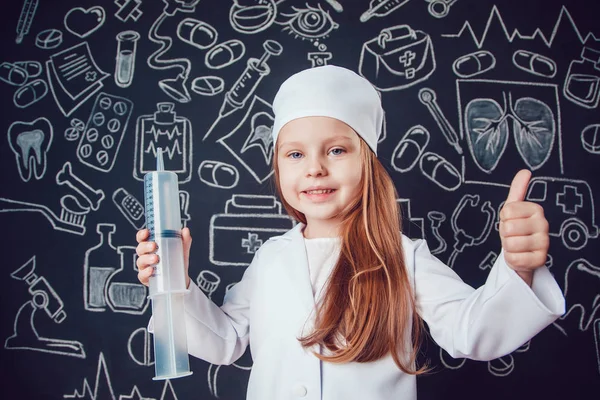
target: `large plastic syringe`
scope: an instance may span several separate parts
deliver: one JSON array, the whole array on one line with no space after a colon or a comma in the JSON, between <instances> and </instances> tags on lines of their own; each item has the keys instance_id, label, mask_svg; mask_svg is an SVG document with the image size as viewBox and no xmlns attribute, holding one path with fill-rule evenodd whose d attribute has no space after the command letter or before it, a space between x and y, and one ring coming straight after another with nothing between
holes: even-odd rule
<instances>
[{"instance_id":1,"label":"large plastic syringe","mask_svg":"<svg viewBox=\"0 0 600 400\"><path fill-rule=\"evenodd\" d=\"M184 296L187 292L184 265L179 199L178 178L174 172L164 171L162 149L157 147L157 171L148 173L144 176L145 212L147 227L150 232L150 241L155 241L158 247L156 253L160 258L149 281L150 292L149 297L152 301L152 312L154 327L155 380L176 378L190 375L186 330L184 311Z\"/></svg>"}]
</instances>

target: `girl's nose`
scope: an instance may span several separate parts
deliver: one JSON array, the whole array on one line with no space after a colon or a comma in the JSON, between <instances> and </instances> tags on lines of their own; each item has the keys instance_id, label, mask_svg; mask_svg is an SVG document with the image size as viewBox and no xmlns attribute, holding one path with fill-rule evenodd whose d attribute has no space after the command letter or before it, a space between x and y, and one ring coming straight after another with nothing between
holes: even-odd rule
<instances>
[{"instance_id":1,"label":"girl's nose","mask_svg":"<svg viewBox=\"0 0 600 400\"><path fill-rule=\"evenodd\" d=\"M311 177L327 175L326 174L326 169L324 164L321 159L317 157L312 157L314 158L310 158L307 167L307 176L313 176Z\"/></svg>"}]
</instances>

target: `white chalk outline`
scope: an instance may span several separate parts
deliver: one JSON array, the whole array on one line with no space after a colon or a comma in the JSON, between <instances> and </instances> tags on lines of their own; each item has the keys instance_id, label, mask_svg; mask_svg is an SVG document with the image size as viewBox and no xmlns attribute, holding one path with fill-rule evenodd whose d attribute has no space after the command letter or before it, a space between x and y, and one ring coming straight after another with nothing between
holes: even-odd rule
<instances>
[{"instance_id":1,"label":"white chalk outline","mask_svg":"<svg viewBox=\"0 0 600 400\"><path fill-rule=\"evenodd\" d=\"M438 246L430 249L431 254L435 255L443 253L446 250L447 246L446 240L440 235L439 231L440 225L446 220L446 216L443 212L433 210L427 213L427 217L430 223L430 229L434 237L438 242Z\"/></svg>"},{"instance_id":2,"label":"white chalk outline","mask_svg":"<svg viewBox=\"0 0 600 400\"><path fill-rule=\"evenodd\" d=\"M145 216L145 209L142 203L125 189L122 187L115 190L112 196L113 202L131 225L138 230L142 229L146 223L144 216Z\"/></svg>"},{"instance_id":3,"label":"white chalk outline","mask_svg":"<svg viewBox=\"0 0 600 400\"><path fill-rule=\"evenodd\" d=\"M101 70L96 63L90 50L88 42L83 42L66 49L62 50L50 56L50 60L46 61L46 72L51 92L59 109L65 117L68 117L84 103L96 93L103 88L103 80L110 76L109 74ZM80 84L82 79L88 82L93 82L81 90L77 88L77 93L72 93L65 87L64 76L60 79L56 69L63 69L62 74L70 74L68 80L73 81L77 80ZM65 64L55 65L55 59L61 58L62 54L72 53L68 56L71 60ZM56 92L56 84L63 92ZM85 71L85 78L80 77ZM76 56L76 61L72 58ZM83 49L82 53L78 52Z\"/></svg>"},{"instance_id":4,"label":"white chalk outline","mask_svg":"<svg viewBox=\"0 0 600 400\"><path fill-rule=\"evenodd\" d=\"M193 133L191 121L187 118L176 113L175 108L175 103L169 102L160 102L155 105L157 111L151 114L142 115L137 118L135 134L134 157L133 176L136 180L143 181L146 173L155 171L156 147L155 143L160 136L165 136L170 140L176 139L169 147L162 144L161 145L166 164L173 159L175 154L181 154L181 168L176 170L171 168L168 169L177 174L179 183L185 183L190 181L192 177L193 141ZM156 122L156 116L161 113L166 113L173 114L173 123ZM146 162L150 165L145 167L144 162L148 154L153 154L152 160ZM150 134L154 140L147 141L145 137ZM178 125L183 125L183 132L179 130ZM161 129L164 126L169 129ZM148 124L150 127L148 131Z\"/></svg>"},{"instance_id":5,"label":"white chalk outline","mask_svg":"<svg viewBox=\"0 0 600 400\"><path fill-rule=\"evenodd\" d=\"M116 85L122 88L126 88L130 86L133 80L135 73L135 69L137 49L137 43L141 36L139 33L133 30L125 30L116 35L117 45L114 79ZM127 43L131 43L131 49L124 49ZM131 51L131 55L125 55L123 51Z\"/></svg>"},{"instance_id":6,"label":"white chalk outline","mask_svg":"<svg viewBox=\"0 0 600 400\"><path fill-rule=\"evenodd\" d=\"M277 3L273 0L262 0L255 5L245 6L239 5L238 1L234 0L229 13L229 21L232 28L239 33L248 34L253 34L258 33L267 29L273 24L277 16ZM236 14L242 11L249 11L255 19L256 15L254 12L259 8L266 8L270 15L266 19L256 26L245 27L239 24L239 21L242 21L246 18L242 17L236 20Z\"/></svg>"},{"instance_id":7,"label":"white chalk outline","mask_svg":"<svg viewBox=\"0 0 600 400\"><path fill-rule=\"evenodd\" d=\"M148 331L146 327L140 327L132 332L128 338L127 347L128 352L130 359L138 365L143 366L151 366L155 364L155 361L152 356L153 352L153 342ZM144 360L139 362L138 358L134 355L133 346L133 342L136 337L143 332L143 356Z\"/></svg>"},{"instance_id":8,"label":"white chalk outline","mask_svg":"<svg viewBox=\"0 0 600 400\"><path fill-rule=\"evenodd\" d=\"M14 279L23 280L29 286L28 292L32 295L32 299L24 303L16 314L13 327L13 335L5 340L4 349L10 349L29 350L80 358L86 358L86 354L82 343L78 341L41 337L35 326L35 312L43 309L47 315L54 323L62 323L66 317L63 301L44 277L40 277L34 273L36 266L36 257L35 255L11 274ZM27 332L26 338L31 338L31 333L41 343L46 345L38 348L33 344L19 344L19 330ZM48 306L52 300L54 308L51 312Z\"/></svg>"},{"instance_id":9,"label":"white chalk outline","mask_svg":"<svg viewBox=\"0 0 600 400\"><path fill-rule=\"evenodd\" d=\"M458 226L457 221L460 217L465 207L470 203L470 207L475 208L479 206L481 197L477 194L474 195L466 193L461 199L453 211L450 221L454 235L454 244L452 248L452 252L448 260L447 264L450 268L454 268L454 263L459 254L463 252L465 247L471 247L478 246L485 242L489 236L496 220L496 211L491 205L489 200L483 202L478 210L487 215L487 220L485 225L477 237L470 235ZM459 238L467 238L469 242L460 243Z\"/></svg>"},{"instance_id":10,"label":"white chalk outline","mask_svg":"<svg viewBox=\"0 0 600 400\"><path fill-rule=\"evenodd\" d=\"M117 252L121 257L120 265L112 273L107 279L104 288L104 296L106 303L111 310L116 313L121 313L133 315L141 315L145 313L150 303L148 296L148 288L144 285L140 283L134 283L130 280L124 282L114 281L114 278L123 273L132 277L137 272L137 268L135 262L136 247L132 246L117 246ZM141 307L139 307L133 302L131 298L119 298L121 304L114 304L115 300L110 296L111 289L114 285L118 285L122 287L135 288L139 288L144 291L143 300ZM126 259L128 255L133 257L128 260ZM132 293L128 292L129 296Z\"/></svg>"},{"instance_id":11,"label":"white chalk outline","mask_svg":"<svg viewBox=\"0 0 600 400\"><path fill-rule=\"evenodd\" d=\"M428 79L436 69L436 59L433 44L430 35L420 30L413 30L408 24L403 24L382 29L378 36L369 40L363 44L359 60L359 73L368 80L379 90L383 92L390 91L402 90L413 86ZM425 41L426 44L422 59L416 60L416 54L412 49L412 44L421 42L407 43L408 47L404 46L400 48L404 51L403 55L399 57L406 59L401 61L405 67L404 71L387 71L384 63L376 62L378 66L376 70L369 73L364 71L364 65L365 55L368 53L377 60L381 56L378 54L373 54L369 45L374 44L380 48L384 48L386 51L382 57L393 57L389 55L394 52L394 58L398 58L397 55L398 48L385 48L388 41L393 41L395 31L407 29L412 38L416 38L419 33L424 35L421 41ZM386 71L387 77L384 88L377 80L380 71ZM392 81L391 75L394 75L405 80L411 79L409 82L401 82L395 85ZM412 67L413 59L418 63L417 68ZM430 69L426 69L429 57L431 61ZM384 68L379 67L380 63L384 65ZM421 71L425 71L424 75Z\"/></svg>"},{"instance_id":12,"label":"white chalk outline","mask_svg":"<svg viewBox=\"0 0 600 400\"><path fill-rule=\"evenodd\" d=\"M96 251L102 247L109 247L117 254L117 249L112 243L112 236L116 231L116 225L108 223L97 223L96 230L100 237L98 243L87 249L85 252L83 267L83 302L85 311L98 312L104 312L108 307L108 300L106 296L106 287L110 278L119 267L119 265L112 265L92 266L99 270L108 271L106 278L99 286L97 282L90 282L89 271L90 273L89 257L92 252ZM90 295L102 296L104 305L96 305L90 304ZM104 232L102 229L109 228Z\"/></svg>"},{"instance_id":13,"label":"white chalk outline","mask_svg":"<svg viewBox=\"0 0 600 400\"><path fill-rule=\"evenodd\" d=\"M471 37L478 48L482 48L494 19L498 21L507 40L512 43L515 38L522 40L532 40L541 39L546 46L550 48L555 40L559 28L563 22L563 19L570 23L580 42L584 44L587 40L596 41L600 40L590 31L584 38L567 9L563 4L559 15L549 38L538 28L530 35L524 35L520 33L518 29L514 29L512 33L509 33L502 16L495 4L491 10L483 33L480 39L478 39L469 21L465 22L457 34L442 34L441 37L454 38L460 38L466 32L470 33Z\"/></svg>"},{"instance_id":14,"label":"white chalk outline","mask_svg":"<svg viewBox=\"0 0 600 400\"><path fill-rule=\"evenodd\" d=\"M17 33L16 44L22 43L23 38L29 33L32 22L37 10L38 4L38 0L24 0L21 10L16 30Z\"/></svg>"},{"instance_id":15,"label":"white chalk outline","mask_svg":"<svg viewBox=\"0 0 600 400\"><path fill-rule=\"evenodd\" d=\"M233 194L231 198L225 203L225 212L215 214L211 217L209 227L209 259L214 265L229 266L245 266L249 265L258 244L264 240L258 239L259 232L265 241L272 236L285 233L295 225L295 221L289 216L281 213L281 203L277 200L275 196L267 195L239 194ZM239 231L245 232L249 235L253 234L257 236L253 242L247 246L254 245L253 249L247 248L247 253L249 256L247 261L232 261L216 259L215 248L216 235L219 231L226 232L230 231L234 232ZM233 217L240 222L239 226L217 226L218 220L224 218L228 219ZM250 221L255 219L264 220L266 226L271 221L274 226L270 227L267 226L263 227L251 226ZM236 246L242 246L242 242L238 243L230 243L229 248L232 249ZM289 221L289 226L282 226ZM243 204L245 201L252 204Z\"/></svg>"},{"instance_id":16,"label":"white chalk outline","mask_svg":"<svg viewBox=\"0 0 600 400\"><path fill-rule=\"evenodd\" d=\"M215 70L219 70L229 66L235 63L244 57L246 50L245 44L241 41L237 39L232 39L221 43L213 47L206 53L204 62L206 67ZM218 63L213 63L212 59L218 56L219 53L228 53L229 59L224 62Z\"/></svg>"},{"instance_id":17,"label":"white chalk outline","mask_svg":"<svg viewBox=\"0 0 600 400\"><path fill-rule=\"evenodd\" d=\"M76 155L79 161L83 164L98 171L107 173L111 171L114 166L116 159L133 111L134 105L132 101L123 97L109 94L102 92L97 96L92 108L76 151ZM90 154L86 157L81 153L87 153L89 150Z\"/></svg>"},{"instance_id":18,"label":"white chalk outline","mask_svg":"<svg viewBox=\"0 0 600 400\"><path fill-rule=\"evenodd\" d=\"M230 189L236 187L239 181L239 173L235 166L219 161L205 160L200 165L197 171L200 181L208 185L209 186L224 189ZM219 184L217 181L216 172L221 169L230 173L233 178L233 183L226 185Z\"/></svg>"},{"instance_id":19,"label":"white chalk outline","mask_svg":"<svg viewBox=\"0 0 600 400\"><path fill-rule=\"evenodd\" d=\"M64 25L67 31L81 39L85 39L86 38L98 30L103 25L105 21L106 15L104 8L100 6L93 6L88 8L78 7L73 8L66 13L63 19ZM97 15L97 25L93 27L87 31L82 33L77 32L71 29L68 24L68 20L71 14L80 12L87 15L91 13Z\"/></svg>"},{"instance_id":20,"label":"white chalk outline","mask_svg":"<svg viewBox=\"0 0 600 400\"><path fill-rule=\"evenodd\" d=\"M133 20L136 23L143 14L143 12L140 8L142 1L140 0L114 0L114 4L118 6L119 10L113 15L122 22L125 22L129 19ZM125 16L122 15L126 12L127 12ZM133 6L132 3L136 3Z\"/></svg>"},{"instance_id":21,"label":"white chalk outline","mask_svg":"<svg viewBox=\"0 0 600 400\"><path fill-rule=\"evenodd\" d=\"M590 238L599 238L599 228L596 224L594 199L592 191L588 183L582 180L541 176L532 178L529 185L525 200L538 203L543 207L546 213L554 218L559 218L563 220L553 220L550 226L549 236L560 237L565 248L572 250L579 250L586 246ZM576 196L581 197L580 212L576 205L573 211L566 209L566 205L560 202L562 197L567 195L566 189L574 190ZM543 194L539 197L534 197L535 191L537 186L541 187ZM573 239L572 234L578 235Z\"/></svg>"},{"instance_id":22,"label":"white chalk outline","mask_svg":"<svg viewBox=\"0 0 600 400\"><path fill-rule=\"evenodd\" d=\"M593 299L592 304L584 304L578 303L570 304L564 314L558 318L561 321L567 319L572 312L576 311L580 311L578 326L579 330L583 332L588 330L593 323L600 315L600 293L595 293L595 298L593 293L589 293L589 297ZM564 279L564 286L563 293L568 303L570 303L569 290L569 275L572 270L580 271L589 274L591 279L598 278L598 282L600 283L600 268L592 264L587 260L583 258L579 258L570 263L565 272ZM561 327L561 331L566 335L567 335L566 331ZM586 307L591 307L591 309L586 311ZM593 288L593 283L589 288Z\"/></svg>"},{"instance_id":23,"label":"white chalk outline","mask_svg":"<svg viewBox=\"0 0 600 400\"><path fill-rule=\"evenodd\" d=\"M483 79L457 79L456 82L457 103L459 116L459 126L460 138L464 140L466 132L463 119L464 113L462 107L462 102L460 88L460 83L487 83L502 84L541 87L549 88L554 90L554 100L556 100L556 124L556 131L555 135L558 137L553 140L557 143L558 158L560 169L560 173L564 174L562 143L562 125L561 110L557 85L544 83L515 81L506 81ZM466 156L464 152L461 161L461 175L464 184L475 184L495 186L506 187L510 185L488 181L479 181L466 179Z\"/></svg>"},{"instance_id":24,"label":"white chalk outline","mask_svg":"<svg viewBox=\"0 0 600 400\"><path fill-rule=\"evenodd\" d=\"M7 137L9 146L16 157L17 168L20 177L23 182L28 182L33 175L37 180L41 180L45 175L47 168L47 154L53 142L53 126L47 118L40 117L30 122L20 121L16 121L11 124L8 130ZM27 131L21 131L13 134L13 130L17 127L34 127L41 124L46 126L41 130L43 137L42 144L39 149L34 146L27 148L26 157L23 157L22 150L17 142L22 135L32 134L39 129L31 129ZM24 174L27 170L27 175ZM16 143L17 147L14 146Z\"/></svg>"},{"instance_id":25,"label":"white chalk outline","mask_svg":"<svg viewBox=\"0 0 600 400\"><path fill-rule=\"evenodd\" d=\"M186 18L178 24L177 31L177 35L180 40L192 46L201 50L209 49L217 43L218 39L218 33L216 29L211 25L204 21L199 20L192 18ZM211 37L210 43L206 44L201 44L194 42L187 37L183 36L184 27L189 27L187 26L191 26L193 31L201 27L204 32L207 32L207 35Z\"/></svg>"},{"instance_id":26,"label":"white chalk outline","mask_svg":"<svg viewBox=\"0 0 600 400\"><path fill-rule=\"evenodd\" d=\"M550 58L537 53L521 49L514 51L512 58L513 65L518 68L526 72L530 73L534 75L543 77L548 78L553 78L556 74L557 70L557 66L555 62ZM551 73L549 74L544 74L538 71L534 71L533 65L534 61L540 61L544 63L550 67ZM522 57L529 57L527 65L520 64L517 59L517 57Z\"/></svg>"},{"instance_id":27,"label":"white chalk outline","mask_svg":"<svg viewBox=\"0 0 600 400\"><path fill-rule=\"evenodd\" d=\"M252 102L248 108L244 117L232 131L218 140L246 169L254 178L258 183L262 183L268 179L273 173L271 166L271 161L273 154L273 148L272 135L264 136L265 141L257 141L253 140L255 131L254 121L260 116L265 116L274 121L272 114L272 105L267 102L258 96L254 96ZM240 154L252 147L258 147L265 161L264 165L258 165L264 171L256 172ZM225 140L233 136L239 131L243 134L242 129L248 126L248 121L250 121L250 131L239 153L230 146ZM272 124L268 127L272 130Z\"/></svg>"},{"instance_id":28,"label":"white chalk outline","mask_svg":"<svg viewBox=\"0 0 600 400\"><path fill-rule=\"evenodd\" d=\"M453 62L452 67L453 72L460 78L469 78L480 75L491 70L495 67L496 63L496 59L494 55L490 52L486 50L481 50L466 54L459 57ZM466 74L459 71L460 65L465 62L471 60L476 60L478 65L481 66L481 61L480 61L482 57L487 57L491 58L491 63L487 67L475 72L470 74Z\"/></svg>"},{"instance_id":29,"label":"white chalk outline","mask_svg":"<svg viewBox=\"0 0 600 400\"><path fill-rule=\"evenodd\" d=\"M142 397L137 386L138 385L134 385L130 394L128 395L123 395L123 394L119 396L119 400L129 400L127 399L136 400L156 400L155 398L147 397Z\"/></svg>"},{"instance_id":30,"label":"white chalk outline","mask_svg":"<svg viewBox=\"0 0 600 400\"><path fill-rule=\"evenodd\" d=\"M582 146L588 153L593 154L600 154L600 124L590 124L583 129L580 136ZM594 132L592 133L594 142L592 144L587 142L585 136L586 132L590 132L593 128Z\"/></svg>"},{"instance_id":31,"label":"white chalk outline","mask_svg":"<svg viewBox=\"0 0 600 400\"><path fill-rule=\"evenodd\" d=\"M89 185L72 172L72 168L71 164L68 160L58 172L57 172L55 180L58 185L65 185L65 184L75 191L81 198L85 200L87 204L92 210L97 211L100 207L101 203L105 197L103 190L99 189L95 190Z\"/></svg>"},{"instance_id":32,"label":"white chalk outline","mask_svg":"<svg viewBox=\"0 0 600 400\"><path fill-rule=\"evenodd\" d=\"M408 130L397 144L393 151L391 165L394 170L404 173L405 172L410 172L418 162L429 142L430 138L429 132L423 125L415 125L408 129ZM398 166L395 161L404 154L404 148L411 143L418 148L418 156L405 168ZM423 140L418 139L421 135L425 139ZM401 153L399 157L398 153Z\"/></svg>"},{"instance_id":33,"label":"white chalk outline","mask_svg":"<svg viewBox=\"0 0 600 400\"><path fill-rule=\"evenodd\" d=\"M108 388L111 400L116 400L107 367L103 352L100 352L98 361L93 392L88 382L87 378L84 378L82 385L81 394L75 389L72 395L64 394L62 398L84 398L92 400L102 400L98 398L98 393L101 383L106 382L105 383ZM102 374L105 379L101 382L100 380Z\"/></svg>"}]
</instances>

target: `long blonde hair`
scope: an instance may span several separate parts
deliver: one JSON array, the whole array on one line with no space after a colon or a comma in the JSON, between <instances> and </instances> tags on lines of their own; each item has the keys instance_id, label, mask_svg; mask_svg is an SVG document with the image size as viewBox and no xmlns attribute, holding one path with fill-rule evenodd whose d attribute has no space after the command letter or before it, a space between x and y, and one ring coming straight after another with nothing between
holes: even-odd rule
<instances>
[{"instance_id":1,"label":"long blonde hair","mask_svg":"<svg viewBox=\"0 0 600 400\"><path fill-rule=\"evenodd\" d=\"M390 353L397 366L405 373L418 375L427 371L427 367L416 368L416 360L422 339L423 323L416 312L414 295L405 263L402 244L400 210L396 200L397 194L392 180L383 166L365 142L360 139L360 155L363 167L361 179L362 193L342 212L340 256L327 283L322 300L317 307L313 333L298 339L305 348L321 345L328 350L329 354L312 353L321 360L335 363L375 361ZM273 158L274 178L277 191L288 214L306 225L306 217L282 198L276 152ZM412 350L406 355L405 338L411 336Z\"/></svg>"}]
</instances>

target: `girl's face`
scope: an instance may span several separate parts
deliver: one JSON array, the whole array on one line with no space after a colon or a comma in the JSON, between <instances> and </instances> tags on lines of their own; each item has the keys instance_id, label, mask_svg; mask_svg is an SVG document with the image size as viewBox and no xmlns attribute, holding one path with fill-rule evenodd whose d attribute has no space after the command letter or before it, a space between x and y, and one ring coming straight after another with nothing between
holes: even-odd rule
<instances>
[{"instance_id":1,"label":"girl's face","mask_svg":"<svg viewBox=\"0 0 600 400\"><path fill-rule=\"evenodd\" d=\"M280 186L283 197L292 207L305 215L307 223L304 233L305 237L324 237L337 235L337 228L341 219L340 213L360 194L360 185L362 170L360 151L360 138L348 125L336 119L328 117L304 117L292 121L286 124L279 133L277 143L277 158Z\"/></svg>"}]
</instances>

